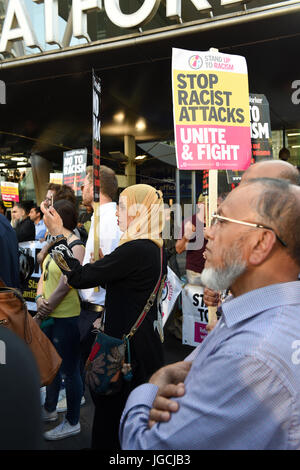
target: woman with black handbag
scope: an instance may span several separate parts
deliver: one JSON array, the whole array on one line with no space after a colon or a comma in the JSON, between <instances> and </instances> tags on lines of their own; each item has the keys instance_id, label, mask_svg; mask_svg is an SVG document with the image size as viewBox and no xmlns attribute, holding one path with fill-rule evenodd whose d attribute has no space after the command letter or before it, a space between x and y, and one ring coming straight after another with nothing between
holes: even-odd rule
<instances>
[{"instance_id":1,"label":"woman with black handbag","mask_svg":"<svg viewBox=\"0 0 300 470\"><path fill-rule=\"evenodd\" d=\"M98 367L93 370L94 375L89 375L92 396L95 404L95 412L93 425L92 448L107 450L120 449L118 435L119 421L128 396L132 389L143 383L159 368L164 365L160 321L156 300L160 284L167 271L167 263L161 236L164 221L162 193L148 185L134 185L127 188L120 194L118 216L120 229L124 232L121 238L119 246L115 251L92 264L82 266L72 255L62 234L62 223L59 216L53 208L42 207L46 224L51 234L56 237L50 250L51 255L68 279L68 283L76 288L88 288L100 285L106 288L105 318L104 332L108 340L113 339L121 340L127 335L126 346L127 352L126 361L131 363L132 380L128 381L123 378L117 381L117 372L120 356L120 349L112 348L110 354L101 353L101 341L94 347L90 356L91 362L98 349ZM101 374L109 376L109 367L112 368L110 385L121 384L121 387L109 388L107 393L99 394ZM128 377L128 367L123 368L124 377ZM111 360L109 366L102 361L107 357ZM130 351L130 361L127 355Z\"/></svg>"}]
</instances>

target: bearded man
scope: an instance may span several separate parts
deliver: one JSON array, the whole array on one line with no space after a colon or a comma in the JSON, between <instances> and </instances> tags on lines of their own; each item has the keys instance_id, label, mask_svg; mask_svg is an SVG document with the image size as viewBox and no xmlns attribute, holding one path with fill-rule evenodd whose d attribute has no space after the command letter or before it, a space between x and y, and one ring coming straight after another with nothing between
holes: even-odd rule
<instances>
[{"instance_id":1,"label":"bearded man","mask_svg":"<svg viewBox=\"0 0 300 470\"><path fill-rule=\"evenodd\" d=\"M215 290L230 289L233 295L222 304L222 315L216 327L185 361L166 366L154 374L148 383L136 388L129 397L120 423L120 439L123 449L219 449L300 449L300 376L299 372L300 334L299 312L300 306L300 283L297 278L300 271L300 237L296 228L300 223L300 188L281 180L263 178L250 181L241 185L232 192L219 207L212 224L206 231L207 244L205 268L201 275L203 283Z\"/></svg>"}]
</instances>

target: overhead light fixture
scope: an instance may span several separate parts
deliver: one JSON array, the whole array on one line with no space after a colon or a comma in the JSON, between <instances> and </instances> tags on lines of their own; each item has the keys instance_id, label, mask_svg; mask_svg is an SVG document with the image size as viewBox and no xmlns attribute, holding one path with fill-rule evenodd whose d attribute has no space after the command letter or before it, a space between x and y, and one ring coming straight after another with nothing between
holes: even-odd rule
<instances>
[{"instance_id":1,"label":"overhead light fixture","mask_svg":"<svg viewBox=\"0 0 300 470\"><path fill-rule=\"evenodd\" d=\"M300 135L300 131L299 133L291 133L287 134L288 137L297 136L299 136Z\"/></svg>"},{"instance_id":2,"label":"overhead light fixture","mask_svg":"<svg viewBox=\"0 0 300 470\"><path fill-rule=\"evenodd\" d=\"M300 145L295 145L293 146L291 147L293 148L300 148Z\"/></svg>"},{"instance_id":3,"label":"overhead light fixture","mask_svg":"<svg viewBox=\"0 0 300 470\"><path fill-rule=\"evenodd\" d=\"M145 120L141 118L142 119L139 119L136 123L136 129L141 131L146 129L146 125Z\"/></svg>"},{"instance_id":4,"label":"overhead light fixture","mask_svg":"<svg viewBox=\"0 0 300 470\"><path fill-rule=\"evenodd\" d=\"M0 163L0 167L5 167L7 165L4 163Z\"/></svg>"},{"instance_id":5,"label":"overhead light fixture","mask_svg":"<svg viewBox=\"0 0 300 470\"><path fill-rule=\"evenodd\" d=\"M10 159L13 161L22 162L26 161L27 163L27 158L23 157L11 157Z\"/></svg>"},{"instance_id":6,"label":"overhead light fixture","mask_svg":"<svg viewBox=\"0 0 300 470\"><path fill-rule=\"evenodd\" d=\"M138 155L140 156L136 156L135 159L136 160L142 160L146 158L146 155Z\"/></svg>"},{"instance_id":7,"label":"overhead light fixture","mask_svg":"<svg viewBox=\"0 0 300 470\"><path fill-rule=\"evenodd\" d=\"M120 113L116 113L113 117L113 118L116 122L121 123L123 122L125 118L125 114L122 112L118 112Z\"/></svg>"}]
</instances>

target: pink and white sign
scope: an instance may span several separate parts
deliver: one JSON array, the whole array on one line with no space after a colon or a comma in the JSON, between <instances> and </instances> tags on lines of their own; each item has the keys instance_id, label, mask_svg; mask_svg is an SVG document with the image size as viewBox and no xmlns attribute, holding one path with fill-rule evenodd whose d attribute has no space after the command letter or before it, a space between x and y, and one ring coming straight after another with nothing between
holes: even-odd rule
<instances>
[{"instance_id":1,"label":"pink and white sign","mask_svg":"<svg viewBox=\"0 0 300 470\"><path fill-rule=\"evenodd\" d=\"M1 192L2 200L5 201L19 202L19 192L18 183L8 182L1 181Z\"/></svg>"},{"instance_id":2,"label":"pink and white sign","mask_svg":"<svg viewBox=\"0 0 300 470\"><path fill-rule=\"evenodd\" d=\"M206 329L208 322L208 309L204 303L203 298L204 291L203 287L189 284L186 284L182 292L182 308L183 316L182 339L183 344L187 344L192 346L196 346L204 340L208 333Z\"/></svg>"},{"instance_id":3,"label":"pink and white sign","mask_svg":"<svg viewBox=\"0 0 300 470\"><path fill-rule=\"evenodd\" d=\"M251 137L247 65L244 57L212 52L197 52L178 49L173 49L172 63L173 107L177 164L178 168L184 170L209 169L245 170L251 164Z\"/></svg>"}]
</instances>

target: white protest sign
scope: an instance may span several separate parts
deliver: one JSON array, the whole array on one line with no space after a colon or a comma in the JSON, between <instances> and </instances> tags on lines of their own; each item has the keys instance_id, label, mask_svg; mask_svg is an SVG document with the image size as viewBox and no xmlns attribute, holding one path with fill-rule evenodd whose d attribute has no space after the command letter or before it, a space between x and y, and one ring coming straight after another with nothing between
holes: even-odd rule
<instances>
[{"instance_id":1,"label":"white protest sign","mask_svg":"<svg viewBox=\"0 0 300 470\"><path fill-rule=\"evenodd\" d=\"M208 323L208 309L204 303L203 299L204 289L203 287L189 284L186 284L182 292L182 309L183 317L182 340L182 344L187 344L192 346L196 346L200 344L208 334L206 327Z\"/></svg>"},{"instance_id":2,"label":"white protest sign","mask_svg":"<svg viewBox=\"0 0 300 470\"><path fill-rule=\"evenodd\" d=\"M19 246L23 248L29 248L34 259L35 264L33 273L29 279L26 283L25 288L24 286L23 296L26 302L28 310L33 312L37 311L35 300L36 295L37 285L41 275L41 268L37 260L37 256L46 242L32 241L28 241L30 242L25 242L19 243Z\"/></svg>"},{"instance_id":3,"label":"white protest sign","mask_svg":"<svg viewBox=\"0 0 300 470\"><path fill-rule=\"evenodd\" d=\"M167 320L173 309L176 300L181 291L182 291L183 285L180 279L176 275L168 265L167 271L167 275L161 295L161 299L157 299L158 306L157 315L157 319L153 325L158 332L163 343L164 337L163 329L165 325Z\"/></svg>"},{"instance_id":4,"label":"white protest sign","mask_svg":"<svg viewBox=\"0 0 300 470\"><path fill-rule=\"evenodd\" d=\"M49 182L51 183L58 184L62 185L63 183L63 173L50 173L49 178Z\"/></svg>"},{"instance_id":5,"label":"white protest sign","mask_svg":"<svg viewBox=\"0 0 300 470\"><path fill-rule=\"evenodd\" d=\"M162 317L163 327L165 325L169 316L173 309L175 303L178 296L181 292L183 288L183 283L168 265L167 277L165 281L164 287L163 289L159 307Z\"/></svg>"}]
</instances>

